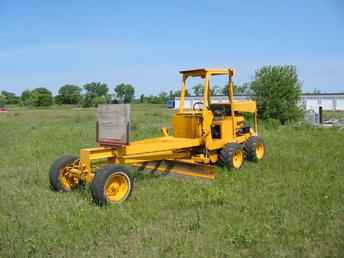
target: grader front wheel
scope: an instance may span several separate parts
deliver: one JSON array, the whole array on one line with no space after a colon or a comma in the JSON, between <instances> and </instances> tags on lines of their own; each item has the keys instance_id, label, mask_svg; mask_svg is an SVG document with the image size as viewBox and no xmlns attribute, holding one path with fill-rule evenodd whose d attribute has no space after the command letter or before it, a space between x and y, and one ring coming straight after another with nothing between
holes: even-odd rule
<instances>
[{"instance_id":1,"label":"grader front wheel","mask_svg":"<svg viewBox=\"0 0 344 258\"><path fill-rule=\"evenodd\" d=\"M131 193L133 186L133 179L130 172L126 167L118 165L107 165L96 172L96 174L91 185L91 190L94 201L99 205L103 205L108 203L113 204L120 203L128 199Z\"/></svg>"},{"instance_id":2,"label":"grader front wheel","mask_svg":"<svg viewBox=\"0 0 344 258\"><path fill-rule=\"evenodd\" d=\"M73 167L77 165L79 158L75 156L69 155L64 155L53 163L50 169L49 177L50 179L50 184L52 188L56 191L63 191L67 192L70 191L75 188L80 184L79 178L75 177L75 175L70 171L74 168Z\"/></svg>"},{"instance_id":3,"label":"grader front wheel","mask_svg":"<svg viewBox=\"0 0 344 258\"><path fill-rule=\"evenodd\" d=\"M265 153L265 146L264 142L262 138L255 136L251 136L244 145L244 149L248 160L256 162L260 161L260 160L264 159Z\"/></svg>"},{"instance_id":4,"label":"grader front wheel","mask_svg":"<svg viewBox=\"0 0 344 258\"><path fill-rule=\"evenodd\" d=\"M229 169L239 169L242 167L245 158L243 150L241 145L236 143L228 143L230 144L226 144L219 154L219 162L220 166L226 167Z\"/></svg>"}]
</instances>

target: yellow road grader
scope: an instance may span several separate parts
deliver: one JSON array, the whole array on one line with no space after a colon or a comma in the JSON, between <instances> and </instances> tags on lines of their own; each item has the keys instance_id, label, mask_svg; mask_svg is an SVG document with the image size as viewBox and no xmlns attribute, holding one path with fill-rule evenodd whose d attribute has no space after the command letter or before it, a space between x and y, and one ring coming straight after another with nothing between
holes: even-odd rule
<instances>
[{"instance_id":1,"label":"yellow road grader","mask_svg":"<svg viewBox=\"0 0 344 258\"><path fill-rule=\"evenodd\" d=\"M69 155L65 155L56 160L51 166L49 174L51 187L56 191L70 191L85 183L90 183L91 193L95 202L100 205L111 203L119 203L129 198L133 188L134 178L131 170L128 166L159 171L163 173L174 173L211 179L215 177L214 169L216 165L230 169L237 170L241 168L245 159L255 162L262 160L265 154L265 146L263 141L257 134L257 115L256 102L251 100L238 101L233 98L233 85L234 69L196 69L192 70L181 71L182 81L179 109L172 118L172 131L171 135L167 128L162 128L162 136L160 137L131 142L129 138L130 124L124 118L128 117L127 105L121 105L122 114L116 117L114 127L110 127L110 131L105 129L107 121L97 124L97 137L98 147L81 149L79 157ZM187 109L184 101L186 94L186 81L192 77L197 77L202 79L204 83L202 100L195 103ZM228 77L227 91L228 101L224 103L212 103L210 85L211 77L220 75ZM121 127L126 132L119 137L107 137L114 129ZM245 112L247 117L251 117L252 126L248 126L244 116ZM112 114L105 112L105 116L110 122ZM102 164L101 168L95 169L96 164ZM120 112L117 108L116 112Z\"/></svg>"}]
</instances>

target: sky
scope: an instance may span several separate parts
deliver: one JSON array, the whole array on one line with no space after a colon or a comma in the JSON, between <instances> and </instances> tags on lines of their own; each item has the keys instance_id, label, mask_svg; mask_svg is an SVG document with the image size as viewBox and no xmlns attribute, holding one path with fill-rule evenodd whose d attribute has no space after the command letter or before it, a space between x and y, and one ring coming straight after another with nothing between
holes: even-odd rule
<instances>
[{"instance_id":1,"label":"sky","mask_svg":"<svg viewBox=\"0 0 344 258\"><path fill-rule=\"evenodd\" d=\"M88 82L98 81L107 83L112 92L118 83L130 83L136 87L136 95L143 94L148 95L181 88L179 70L195 68L219 68L232 67L236 69L235 83L239 84L251 81L257 69L265 65L296 65L304 93L317 89L323 92L344 92L344 0L288 0L232 1L228 0L206 1L138 1L104 0L100 1L80 0L59 1L29 0L0 0L0 90L6 90L21 94L22 90L40 87L46 87L56 94L59 87L65 84L83 85Z\"/></svg>"}]
</instances>

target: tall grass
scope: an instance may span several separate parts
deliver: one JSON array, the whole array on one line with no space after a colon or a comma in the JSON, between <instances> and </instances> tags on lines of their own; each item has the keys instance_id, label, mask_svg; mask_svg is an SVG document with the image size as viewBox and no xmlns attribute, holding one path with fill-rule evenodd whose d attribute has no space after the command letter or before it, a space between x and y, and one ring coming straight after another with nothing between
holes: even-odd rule
<instances>
[{"instance_id":1,"label":"tall grass","mask_svg":"<svg viewBox=\"0 0 344 258\"><path fill-rule=\"evenodd\" d=\"M51 162L64 153L77 154L80 148L95 146L95 109L26 110L20 109L0 115L0 257L214 257L344 257L344 131L336 129L307 128L294 126L281 126L271 129L260 128L267 145L267 155L265 160L258 164L246 163L240 172L231 172L219 169L217 180L208 183L194 179L186 179L143 176L138 178L131 199L120 205L100 208L93 204L88 187L69 193L55 193L49 189L48 172ZM171 113L159 105L133 105L132 139L139 139L159 135L161 126L168 126Z\"/></svg>"}]
</instances>

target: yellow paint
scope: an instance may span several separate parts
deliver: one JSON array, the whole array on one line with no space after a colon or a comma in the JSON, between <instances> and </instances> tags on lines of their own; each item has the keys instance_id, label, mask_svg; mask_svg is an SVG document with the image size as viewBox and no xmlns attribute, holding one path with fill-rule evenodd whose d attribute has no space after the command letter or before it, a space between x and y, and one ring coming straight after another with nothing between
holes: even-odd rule
<instances>
[{"instance_id":1,"label":"yellow paint","mask_svg":"<svg viewBox=\"0 0 344 258\"><path fill-rule=\"evenodd\" d=\"M81 171L81 175L80 176L81 180L88 183L92 182L94 175L94 171L92 171L92 163L93 161L97 161L103 159L114 160L115 156L116 156L114 152L111 148L101 147L94 147L96 148L91 148L81 149L80 152L80 157L79 170Z\"/></svg>"},{"instance_id":2,"label":"yellow paint","mask_svg":"<svg viewBox=\"0 0 344 258\"><path fill-rule=\"evenodd\" d=\"M116 156L118 157L116 161L121 164L125 164L142 163L150 161L161 160L166 160L170 159L172 160L187 159L191 158L191 153L187 150L183 151L179 151L181 152L173 151L165 151L150 153L146 153L127 155L120 155Z\"/></svg>"},{"instance_id":3,"label":"yellow paint","mask_svg":"<svg viewBox=\"0 0 344 258\"><path fill-rule=\"evenodd\" d=\"M59 174L59 179L60 183L64 189L65 191L69 191L76 187L80 182L80 177L79 162L77 161L72 164L68 164L68 165L60 169Z\"/></svg>"},{"instance_id":4,"label":"yellow paint","mask_svg":"<svg viewBox=\"0 0 344 258\"><path fill-rule=\"evenodd\" d=\"M170 160L160 161L154 161L141 164L132 164L133 166L138 167L139 171L141 170L145 170L151 173L155 173L156 170L162 173L171 174L180 174L178 175L197 177L202 179L206 179L210 180L215 179L215 175L214 166L208 165L203 165L205 164L200 165L196 163L189 159L185 160L181 159L177 161Z\"/></svg>"},{"instance_id":5,"label":"yellow paint","mask_svg":"<svg viewBox=\"0 0 344 258\"><path fill-rule=\"evenodd\" d=\"M232 104L232 108L234 111L243 112L253 113L256 112L256 102L254 101L249 100L247 101L234 101Z\"/></svg>"},{"instance_id":6,"label":"yellow paint","mask_svg":"<svg viewBox=\"0 0 344 258\"><path fill-rule=\"evenodd\" d=\"M178 114L177 114L172 118L173 132L174 137L181 138L199 138L201 135L201 126L202 114L200 113L195 114L191 113L180 113Z\"/></svg>"},{"instance_id":7,"label":"yellow paint","mask_svg":"<svg viewBox=\"0 0 344 258\"><path fill-rule=\"evenodd\" d=\"M169 136L168 128L162 128L161 131L162 132L162 136Z\"/></svg>"},{"instance_id":8,"label":"yellow paint","mask_svg":"<svg viewBox=\"0 0 344 258\"><path fill-rule=\"evenodd\" d=\"M183 101L180 102L180 112L184 112L184 104L184 100L186 93L186 81L187 77L184 75L183 74L182 81L182 86L180 99L183 100Z\"/></svg>"},{"instance_id":9,"label":"yellow paint","mask_svg":"<svg viewBox=\"0 0 344 258\"><path fill-rule=\"evenodd\" d=\"M263 143L258 143L256 146L256 156L258 160L262 160L264 158L265 152L265 147Z\"/></svg>"},{"instance_id":10,"label":"yellow paint","mask_svg":"<svg viewBox=\"0 0 344 258\"><path fill-rule=\"evenodd\" d=\"M121 156L134 155L132 154L146 155L149 153L153 153L169 151L173 151L200 146L201 140L200 138L185 138L170 136L161 137L133 142L126 146L124 146L118 150L118 154Z\"/></svg>"},{"instance_id":11,"label":"yellow paint","mask_svg":"<svg viewBox=\"0 0 344 258\"><path fill-rule=\"evenodd\" d=\"M107 180L105 184L104 191L105 195L107 199L110 203L118 203L124 200L125 200L129 193L131 185L130 186L130 181L128 177L125 173L121 172L117 172L113 174L107 179Z\"/></svg>"},{"instance_id":12,"label":"yellow paint","mask_svg":"<svg viewBox=\"0 0 344 258\"><path fill-rule=\"evenodd\" d=\"M60 173L59 180L63 187L66 191L70 191L73 187L77 185L75 181L74 181L72 176L71 176L65 171L68 169L64 168L60 170Z\"/></svg>"},{"instance_id":13,"label":"yellow paint","mask_svg":"<svg viewBox=\"0 0 344 258\"><path fill-rule=\"evenodd\" d=\"M182 85L179 111L172 117L173 136L169 135L167 127L162 129L162 137L155 138L132 142L115 150L107 147L100 147L80 150L80 164L77 170L80 172L77 177L84 181L88 182L92 182L95 173L92 169L92 162L105 159L107 163L138 165L149 162L166 160L173 161L188 161L192 164L214 164L218 159L218 152L223 148L225 144L233 142L241 144L246 142L249 137L257 134L257 115L256 102L252 101L236 101L233 96L233 77L235 73L234 69L229 68L227 69L202 69L181 71L182 77ZM216 106L211 103L210 92L210 82L211 76L222 75L228 76L228 103L215 104L229 111L220 118L215 115L213 111ZM184 103L186 92L186 82L189 77L199 77L204 79L204 87L203 106L201 110L186 110ZM242 132L245 122L242 112L251 113L254 117L254 127ZM242 151L235 154L233 162L239 168L244 160L244 155ZM258 145L256 151L258 156L263 158L265 151L262 147ZM214 130L216 130L218 137L213 135ZM74 176L79 173L73 173Z\"/></svg>"},{"instance_id":14,"label":"yellow paint","mask_svg":"<svg viewBox=\"0 0 344 258\"><path fill-rule=\"evenodd\" d=\"M232 161L234 168L238 169L242 166L244 159L244 155L243 151L239 149L240 150L236 150L233 155L233 159Z\"/></svg>"}]
</instances>

